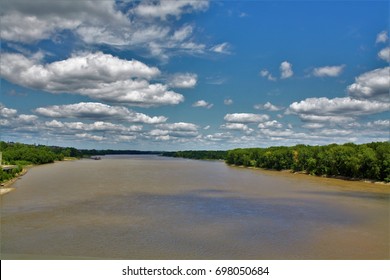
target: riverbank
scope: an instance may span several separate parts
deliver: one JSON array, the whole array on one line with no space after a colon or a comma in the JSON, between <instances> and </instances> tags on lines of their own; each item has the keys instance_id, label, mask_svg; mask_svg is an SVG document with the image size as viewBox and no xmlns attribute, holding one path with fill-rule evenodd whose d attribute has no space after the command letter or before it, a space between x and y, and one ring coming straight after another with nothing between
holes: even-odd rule
<instances>
[{"instance_id":1,"label":"riverbank","mask_svg":"<svg viewBox=\"0 0 390 280\"><path fill-rule=\"evenodd\" d=\"M334 187L337 187L345 191L357 192L362 193L378 193L390 195L390 184L382 181L377 181L365 179L355 179L346 177L338 176L320 176L312 175L308 173L300 172L294 172L291 170L283 170L279 171L277 170L267 169L255 167L249 167L232 165L228 165L229 167L243 169L251 170L256 172L260 172L263 174L273 176L281 176L286 178L290 178L297 181L297 183L302 180L310 181L310 182L318 184L322 184Z\"/></svg>"},{"instance_id":2,"label":"riverbank","mask_svg":"<svg viewBox=\"0 0 390 280\"><path fill-rule=\"evenodd\" d=\"M2 183L1 182L0 191L0 195L4 195L15 189L11 186L18 180L22 178L21 177L27 173L29 169L33 167L35 165L27 165L29 166L25 166L20 173L19 173L13 178L9 180Z\"/></svg>"},{"instance_id":3,"label":"riverbank","mask_svg":"<svg viewBox=\"0 0 390 280\"><path fill-rule=\"evenodd\" d=\"M4 195L16 189L11 186L14 184L14 183L27 173L29 169L33 168L34 167L39 166L42 164L36 165L31 164L24 167L23 167L22 171L13 178L0 184L0 196L3 195ZM55 161L54 163L58 162L73 161L78 160L78 158L74 157L66 157L61 161Z\"/></svg>"}]
</instances>

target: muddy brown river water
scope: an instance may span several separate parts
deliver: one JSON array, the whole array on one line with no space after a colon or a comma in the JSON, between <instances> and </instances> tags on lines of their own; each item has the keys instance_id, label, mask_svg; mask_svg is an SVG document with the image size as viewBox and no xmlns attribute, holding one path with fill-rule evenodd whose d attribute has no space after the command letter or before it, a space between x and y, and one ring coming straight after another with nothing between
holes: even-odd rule
<instances>
[{"instance_id":1,"label":"muddy brown river water","mask_svg":"<svg viewBox=\"0 0 390 280\"><path fill-rule=\"evenodd\" d=\"M221 162L165 158L156 156L107 156L100 160L84 160L64 162L35 167L13 185L17 189L1 197L1 259L213 259L390 259L390 203L389 186L358 182L352 182L231 167Z\"/></svg>"}]
</instances>

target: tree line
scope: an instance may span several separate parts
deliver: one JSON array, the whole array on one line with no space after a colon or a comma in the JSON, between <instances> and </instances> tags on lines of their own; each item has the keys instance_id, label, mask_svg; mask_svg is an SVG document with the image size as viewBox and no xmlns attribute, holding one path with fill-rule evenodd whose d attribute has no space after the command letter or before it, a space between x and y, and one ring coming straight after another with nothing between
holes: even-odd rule
<instances>
[{"instance_id":1,"label":"tree line","mask_svg":"<svg viewBox=\"0 0 390 280\"><path fill-rule=\"evenodd\" d=\"M52 148L45 146L41 145L37 146L18 143L12 143L0 142L0 152L2 152L2 164L7 165L15 165L16 167L8 171L4 171L0 167L0 182L8 180L14 177L23 170L24 167L31 164L42 164L54 162L56 160L63 160L64 156L63 149Z\"/></svg>"},{"instance_id":2,"label":"tree line","mask_svg":"<svg viewBox=\"0 0 390 280\"><path fill-rule=\"evenodd\" d=\"M26 144L0 141L0 152L2 152L2 164L7 165L15 165L16 167L11 170L5 171L0 167L0 182L3 182L13 178L22 171L25 166L30 165L37 165L49 163L53 163L55 161L61 161L65 158L77 158L90 157L96 155L121 154L161 154L161 152L142 151L134 150L116 150L108 149L104 150L88 149L78 149L71 147L64 147Z\"/></svg>"},{"instance_id":3,"label":"tree line","mask_svg":"<svg viewBox=\"0 0 390 280\"><path fill-rule=\"evenodd\" d=\"M334 144L321 146L298 145L290 147L283 146L264 148L242 148L225 151L217 150L198 150L167 152L154 152L131 150L81 150L70 147L64 147L10 143L0 141L0 150L3 154L3 164L17 165L15 169L10 172L5 172L0 167L0 182L10 179L20 172L24 166L31 164L43 164L62 160L66 157L74 157L78 158L96 155L119 154L160 154L164 156L206 160L224 160L227 164L232 165L279 170L289 170L321 176L340 176L359 179L369 179L390 182L390 142L375 142L364 144L347 143L342 145Z\"/></svg>"},{"instance_id":4,"label":"tree line","mask_svg":"<svg viewBox=\"0 0 390 280\"><path fill-rule=\"evenodd\" d=\"M172 157L188 158L190 159L207 160L225 160L227 153L227 151L223 151L217 150L218 151L204 150L190 150L188 151L164 152L160 154L163 156Z\"/></svg>"},{"instance_id":5,"label":"tree line","mask_svg":"<svg viewBox=\"0 0 390 280\"><path fill-rule=\"evenodd\" d=\"M277 170L288 170L322 176L337 176L360 179L369 179L390 182L390 142L373 142L366 144L359 144L348 143L341 145L333 144L322 146L297 145L291 147L281 146L265 148L243 148L225 151L182 151L165 153L161 154L165 156L181 157L195 159L224 159L227 164L232 165L270 169Z\"/></svg>"}]
</instances>

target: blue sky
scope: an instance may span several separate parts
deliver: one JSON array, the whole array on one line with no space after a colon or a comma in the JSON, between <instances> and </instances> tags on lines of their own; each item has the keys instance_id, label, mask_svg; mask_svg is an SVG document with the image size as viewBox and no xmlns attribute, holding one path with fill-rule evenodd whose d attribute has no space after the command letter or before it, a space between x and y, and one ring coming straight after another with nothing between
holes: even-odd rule
<instances>
[{"instance_id":1,"label":"blue sky","mask_svg":"<svg viewBox=\"0 0 390 280\"><path fill-rule=\"evenodd\" d=\"M390 79L389 16L389 1L195 1L191 0L169 1L96 1L2 0L1 21L1 45L0 140L74 147L155 150L218 149L304 144L316 145L351 142L360 143L389 140Z\"/></svg>"}]
</instances>

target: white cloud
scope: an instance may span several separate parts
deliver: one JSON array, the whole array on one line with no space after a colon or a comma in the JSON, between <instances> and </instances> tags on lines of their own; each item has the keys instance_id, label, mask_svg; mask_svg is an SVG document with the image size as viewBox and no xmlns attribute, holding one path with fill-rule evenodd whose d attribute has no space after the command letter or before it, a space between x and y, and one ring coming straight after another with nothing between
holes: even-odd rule
<instances>
[{"instance_id":1,"label":"white cloud","mask_svg":"<svg viewBox=\"0 0 390 280\"><path fill-rule=\"evenodd\" d=\"M249 133L253 132L253 129L249 128L246 124L240 123L228 123L221 125L220 128L230 130L236 130L243 131Z\"/></svg>"},{"instance_id":2,"label":"white cloud","mask_svg":"<svg viewBox=\"0 0 390 280\"><path fill-rule=\"evenodd\" d=\"M232 114L226 114L224 118L225 121L233 123L253 123L267 121L269 118L269 116L264 114L262 115L258 114L246 113L234 113Z\"/></svg>"},{"instance_id":3,"label":"white cloud","mask_svg":"<svg viewBox=\"0 0 390 280\"><path fill-rule=\"evenodd\" d=\"M177 123L161 124L156 125L157 128L174 131L196 131L198 130L198 126L192 123L180 122Z\"/></svg>"},{"instance_id":4,"label":"white cloud","mask_svg":"<svg viewBox=\"0 0 390 280\"><path fill-rule=\"evenodd\" d=\"M386 67L373 70L365 73L356 78L355 79L355 83L351 84L347 89L350 96L355 98L364 99L371 99L376 100L389 101L390 75L390 67Z\"/></svg>"},{"instance_id":5,"label":"white cloud","mask_svg":"<svg viewBox=\"0 0 390 280\"><path fill-rule=\"evenodd\" d=\"M374 114L376 113L383 112L389 109L389 105L379 102L373 101L361 100L353 99L349 97L329 99L325 97L320 98L308 98L302 101L292 103L287 110L291 113L308 115L327 116L354 116Z\"/></svg>"},{"instance_id":6,"label":"white cloud","mask_svg":"<svg viewBox=\"0 0 390 280\"><path fill-rule=\"evenodd\" d=\"M262 134L269 137L292 137L297 136L295 131L294 133L294 131L290 129L280 130L272 130L267 128L261 130L261 134Z\"/></svg>"},{"instance_id":7,"label":"white cloud","mask_svg":"<svg viewBox=\"0 0 390 280\"><path fill-rule=\"evenodd\" d=\"M228 105L228 106L233 104L233 100L229 98L228 99L224 99L224 104L227 105Z\"/></svg>"},{"instance_id":8,"label":"white cloud","mask_svg":"<svg viewBox=\"0 0 390 280\"><path fill-rule=\"evenodd\" d=\"M217 53L226 54L231 54L230 50L229 52L230 44L226 42L224 43L223 43L213 46L210 50Z\"/></svg>"},{"instance_id":9,"label":"white cloud","mask_svg":"<svg viewBox=\"0 0 390 280\"><path fill-rule=\"evenodd\" d=\"M344 129L333 129L327 128L322 130L318 132L317 131L317 135L330 136L335 136L337 137L350 135L354 132L353 131Z\"/></svg>"},{"instance_id":10,"label":"white cloud","mask_svg":"<svg viewBox=\"0 0 390 280\"><path fill-rule=\"evenodd\" d=\"M119 135L118 138L119 141L123 142L132 141L136 139L137 137L133 135L132 136L124 135Z\"/></svg>"},{"instance_id":11,"label":"white cloud","mask_svg":"<svg viewBox=\"0 0 390 280\"><path fill-rule=\"evenodd\" d=\"M2 3L3 13L1 17L2 26L1 33L1 37L6 40L29 43L40 40L49 38L54 32L64 30L74 30L81 26L86 26L101 25L105 21L107 25L125 26L129 22L126 16L122 13L115 9L115 1L91 1L87 0L79 1L44 1L40 0L32 1L24 1L14 0L12 1L6 1Z\"/></svg>"},{"instance_id":12,"label":"white cloud","mask_svg":"<svg viewBox=\"0 0 390 280\"><path fill-rule=\"evenodd\" d=\"M14 54L6 53L2 55L2 61L0 68L2 77L16 84L31 88L43 90L53 93L74 93L84 95L96 99L109 102L125 103L131 105L145 107L165 105L174 105L183 102L184 98L181 94L168 90L168 85L158 84L150 84L148 80L160 74L160 72L157 68L148 66L138 61L120 59L111 55L98 52L75 55L68 59L47 64L42 64L19 54Z\"/></svg>"},{"instance_id":13,"label":"white cloud","mask_svg":"<svg viewBox=\"0 0 390 280\"><path fill-rule=\"evenodd\" d=\"M323 115L303 114L299 114L299 118L304 122L324 123L340 123L344 124L353 122L355 119L355 117L349 116L342 116L327 115L323 116Z\"/></svg>"},{"instance_id":14,"label":"white cloud","mask_svg":"<svg viewBox=\"0 0 390 280\"><path fill-rule=\"evenodd\" d=\"M6 118L15 117L17 114L17 110L5 107L4 105L0 103L0 117Z\"/></svg>"},{"instance_id":15,"label":"white cloud","mask_svg":"<svg viewBox=\"0 0 390 280\"><path fill-rule=\"evenodd\" d=\"M4 127L8 127L16 129L16 130L21 129L25 126L35 126L36 123L38 119L38 116L34 115L20 114L19 116L16 109L8 108L4 106L4 105L0 103L0 126Z\"/></svg>"},{"instance_id":16,"label":"white cloud","mask_svg":"<svg viewBox=\"0 0 390 280\"><path fill-rule=\"evenodd\" d=\"M390 47L387 47L383 49L378 53L378 57L385 61L390 63Z\"/></svg>"},{"instance_id":17,"label":"white cloud","mask_svg":"<svg viewBox=\"0 0 390 280\"><path fill-rule=\"evenodd\" d=\"M173 140L179 138L193 138L198 136L199 135L198 130L198 126L192 123L180 122L176 123L172 123L162 124L156 125L156 129L151 130L148 134L150 136L154 137L154 139L159 140ZM162 137L166 139L162 139L159 137Z\"/></svg>"},{"instance_id":18,"label":"white cloud","mask_svg":"<svg viewBox=\"0 0 390 280\"><path fill-rule=\"evenodd\" d=\"M390 128L390 120L375 120L377 121L369 122L367 124L368 127L377 128L383 128L389 130Z\"/></svg>"},{"instance_id":19,"label":"white cloud","mask_svg":"<svg viewBox=\"0 0 390 280\"><path fill-rule=\"evenodd\" d=\"M314 68L313 73L314 76L319 77L336 77L340 76L343 71L343 70L345 67L345 65L341 65L337 66L329 66Z\"/></svg>"},{"instance_id":20,"label":"white cloud","mask_svg":"<svg viewBox=\"0 0 390 280\"><path fill-rule=\"evenodd\" d=\"M146 2L148 1L143 2L134 9L134 12L139 15L144 17L159 18L162 20L166 20L169 16L173 16L177 18L180 18L182 14L189 13L196 11L203 11L207 9L209 5L208 1L200 0L178 0L166 1L162 0L155 2Z\"/></svg>"},{"instance_id":21,"label":"white cloud","mask_svg":"<svg viewBox=\"0 0 390 280\"><path fill-rule=\"evenodd\" d=\"M192 54L205 51L205 45L194 42L192 37L193 27L188 25L179 26L176 30L172 21L179 19L182 14L204 11L208 8L208 1L183 0L179 1L156 1L152 2L146 1L133 2L132 5L126 5L122 2L113 0L97 1L92 0L74 1L54 1L38 0L32 1L15 0L2 2L2 12L0 19L2 26L0 34L2 40L16 42L31 43L46 39L51 39L55 41L58 34L65 30L73 32L75 37L88 44L108 45L122 49L134 49L148 52L148 54L163 59L168 59L170 55L177 52Z\"/></svg>"},{"instance_id":22,"label":"white cloud","mask_svg":"<svg viewBox=\"0 0 390 280\"><path fill-rule=\"evenodd\" d=\"M293 76L292 64L286 61L285 61L281 63L280 67L281 75L281 79L285 79L289 78Z\"/></svg>"},{"instance_id":23,"label":"white cloud","mask_svg":"<svg viewBox=\"0 0 390 280\"><path fill-rule=\"evenodd\" d=\"M92 123L74 122L62 122L54 120L49 122L45 122L45 125L50 128L63 128L62 133L66 133L66 128L68 131L91 131L98 132L96 131L105 132L113 132L124 133L137 132L141 131L143 127L140 125L125 126L120 124L116 124L109 122L97 121Z\"/></svg>"},{"instance_id":24,"label":"white cloud","mask_svg":"<svg viewBox=\"0 0 390 280\"><path fill-rule=\"evenodd\" d=\"M272 75L267 69L264 69L260 71L260 76L263 77L264 77L271 81L275 81L278 80L274 77Z\"/></svg>"},{"instance_id":25,"label":"white cloud","mask_svg":"<svg viewBox=\"0 0 390 280\"><path fill-rule=\"evenodd\" d=\"M209 141L215 142L228 141L233 139L233 135L229 132L225 133L223 133L217 132L219 133L210 134L205 136L204 138Z\"/></svg>"},{"instance_id":26,"label":"white cloud","mask_svg":"<svg viewBox=\"0 0 390 280\"><path fill-rule=\"evenodd\" d=\"M30 124L35 122L38 118L36 115L30 115L23 114L19 115L17 119L18 121L26 124Z\"/></svg>"},{"instance_id":27,"label":"white cloud","mask_svg":"<svg viewBox=\"0 0 390 280\"><path fill-rule=\"evenodd\" d=\"M273 121L269 121L262 123L261 122L258 126L258 128L264 129L265 128L281 128L284 126L281 123L275 120L271 120Z\"/></svg>"},{"instance_id":28,"label":"white cloud","mask_svg":"<svg viewBox=\"0 0 390 280\"><path fill-rule=\"evenodd\" d=\"M376 43L385 43L387 42L389 38L388 36L388 32L387 31L383 31L379 33L376 38Z\"/></svg>"},{"instance_id":29,"label":"white cloud","mask_svg":"<svg viewBox=\"0 0 390 280\"><path fill-rule=\"evenodd\" d=\"M254 108L258 110L263 110L274 111L278 111L283 109L283 107L280 107L276 106L269 102L264 103L266 104L258 104L254 105Z\"/></svg>"},{"instance_id":30,"label":"white cloud","mask_svg":"<svg viewBox=\"0 0 390 280\"><path fill-rule=\"evenodd\" d=\"M176 74L171 77L169 82L169 86L175 88L192 88L196 86L197 82L197 75L192 73L179 73L177 74Z\"/></svg>"},{"instance_id":31,"label":"white cloud","mask_svg":"<svg viewBox=\"0 0 390 280\"><path fill-rule=\"evenodd\" d=\"M193 103L192 107L201 107L209 109L213 107L213 104L211 104L203 100L198 100L200 101L195 101L197 102Z\"/></svg>"},{"instance_id":32,"label":"white cloud","mask_svg":"<svg viewBox=\"0 0 390 280\"><path fill-rule=\"evenodd\" d=\"M100 103L86 102L80 102L80 103L65 105L57 105L45 107L42 107L35 109L35 113L45 117L68 118L80 118L103 119L118 119L125 120L129 122L139 123L154 124L165 122L167 118L163 116L159 116L151 117L142 113L135 112L126 108L122 106L112 106Z\"/></svg>"},{"instance_id":33,"label":"white cloud","mask_svg":"<svg viewBox=\"0 0 390 280\"><path fill-rule=\"evenodd\" d=\"M317 129L322 128L326 125L323 123L307 123L301 126L304 128L313 129Z\"/></svg>"},{"instance_id":34,"label":"white cloud","mask_svg":"<svg viewBox=\"0 0 390 280\"><path fill-rule=\"evenodd\" d=\"M86 140L98 141L102 141L105 140L105 137L101 136L99 136L87 133L78 133L80 134L75 134L76 137Z\"/></svg>"}]
</instances>

